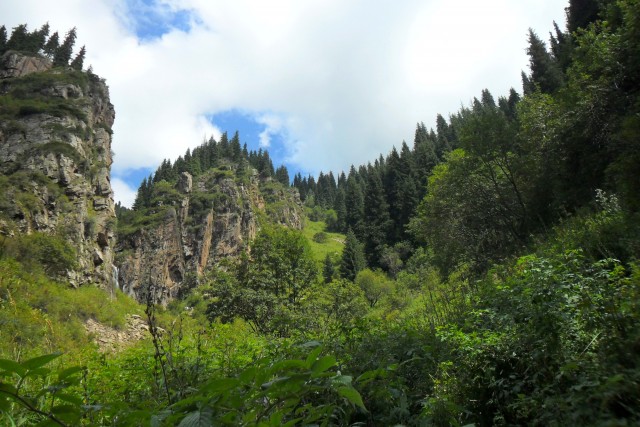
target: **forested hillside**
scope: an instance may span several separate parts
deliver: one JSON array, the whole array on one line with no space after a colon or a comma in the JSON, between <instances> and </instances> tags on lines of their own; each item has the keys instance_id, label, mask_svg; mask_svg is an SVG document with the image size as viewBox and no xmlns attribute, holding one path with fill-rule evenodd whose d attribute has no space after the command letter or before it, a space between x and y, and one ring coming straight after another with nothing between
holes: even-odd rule
<instances>
[{"instance_id":1,"label":"forested hillside","mask_svg":"<svg viewBox=\"0 0 640 427\"><path fill-rule=\"evenodd\" d=\"M290 176L285 166L275 169L266 151L248 152L237 135L211 139L172 162L166 159L153 175L143 181L132 210L118 205L116 264L137 281L136 291L120 276L111 304L96 304L89 289L70 290L64 279L45 270L28 273L25 259L8 250L0 253L0 318L2 343L0 365L0 421L9 425L438 425L605 425L626 426L640 423L640 144L640 4L639 0L569 1L566 28L554 24L548 44L531 30L529 36L530 69L522 74L523 89L496 97L486 89L454 115L437 116L435 130L418 123L413 141L342 173L324 172L317 177ZM150 337L101 354L80 328L87 318L123 330L127 317L144 312ZM54 295L76 295L78 311L33 297L35 285ZM38 332L37 339L26 340L26 327Z\"/></svg>"}]
</instances>

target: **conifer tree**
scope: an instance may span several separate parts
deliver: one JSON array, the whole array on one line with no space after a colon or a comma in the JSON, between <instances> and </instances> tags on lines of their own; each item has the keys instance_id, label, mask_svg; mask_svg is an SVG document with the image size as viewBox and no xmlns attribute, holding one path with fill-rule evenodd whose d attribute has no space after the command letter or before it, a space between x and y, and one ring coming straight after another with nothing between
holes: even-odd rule
<instances>
[{"instance_id":1,"label":"conifer tree","mask_svg":"<svg viewBox=\"0 0 640 427\"><path fill-rule=\"evenodd\" d=\"M436 127L437 139L435 147L437 157L441 162L444 158L446 153L450 152L452 148L450 139L450 135L449 126L446 121L442 115L438 114L436 120Z\"/></svg>"},{"instance_id":2,"label":"conifer tree","mask_svg":"<svg viewBox=\"0 0 640 427\"><path fill-rule=\"evenodd\" d=\"M347 209L345 201L345 190L342 185L337 189L333 208L336 213L337 220L336 223L336 232L346 232L346 225Z\"/></svg>"},{"instance_id":3,"label":"conifer tree","mask_svg":"<svg viewBox=\"0 0 640 427\"><path fill-rule=\"evenodd\" d=\"M7 43L7 33L6 29L4 25L3 25L1 26L0 27L0 54L2 54L6 51Z\"/></svg>"},{"instance_id":4,"label":"conifer tree","mask_svg":"<svg viewBox=\"0 0 640 427\"><path fill-rule=\"evenodd\" d=\"M230 146L227 133L225 130L221 136L220 140L218 143L219 150L220 154L220 157L225 158L229 158L230 156L230 150L229 146Z\"/></svg>"},{"instance_id":5,"label":"conifer tree","mask_svg":"<svg viewBox=\"0 0 640 427\"><path fill-rule=\"evenodd\" d=\"M239 134L238 131L236 131L230 142L230 152L229 156L234 162L238 162L241 160L242 152L242 148L240 142Z\"/></svg>"},{"instance_id":6,"label":"conifer tree","mask_svg":"<svg viewBox=\"0 0 640 427\"><path fill-rule=\"evenodd\" d=\"M598 0L570 0L568 9L566 7L567 19L567 27L570 34L581 28L586 28L588 24L596 20L597 19L600 7Z\"/></svg>"},{"instance_id":7,"label":"conifer tree","mask_svg":"<svg viewBox=\"0 0 640 427\"><path fill-rule=\"evenodd\" d=\"M557 63L547 50L545 44L531 28L529 31L529 47L526 49L530 59L530 64L531 74L529 78L530 82L538 87L544 93L552 93L561 87L563 79L561 71Z\"/></svg>"},{"instance_id":8,"label":"conifer tree","mask_svg":"<svg viewBox=\"0 0 640 427\"><path fill-rule=\"evenodd\" d=\"M28 35L28 45L26 50L33 53L38 53L43 50L49 34L50 28L48 23L46 23L38 30L33 31L32 33Z\"/></svg>"},{"instance_id":9,"label":"conifer tree","mask_svg":"<svg viewBox=\"0 0 640 427\"><path fill-rule=\"evenodd\" d=\"M76 56L73 60L70 65L73 69L80 71L82 71L83 67L83 63L85 58L86 53L86 49L84 45L82 47Z\"/></svg>"},{"instance_id":10,"label":"conifer tree","mask_svg":"<svg viewBox=\"0 0 640 427\"><path fill-rule=\"evenodd\" d=\"M322 273L323 277L325 283L330 283L333 279L335 272L335 267L332 260L330 255L328 254L327 254L324 260Z\"/></svg>"},{"instance_id":11,"label":"conifer tree","mask_svg":"<svg viewBox=\"0 0 640 427\"><path fill-rule=\"evenodd\" d=\"M276 169L275 174L275 179L279 182L283 184L284 186L289 187L290 185L290 180L288 171L285 165L281 165Z\"/></svg>"},{"instance_id":12,"label":"conifer tree","mask_svg":"<svg viewBox=\"0 0 640 427\"><path fill-rule=\"evenodd\" d=\"M14 50L18 51L25 50L28 44L29 33L26 24L21 24L16 27L14 27L10 37L7 43L7 50Z\"/></svg>"},{"instance_id":13,"label":"conifer tree","mask_svg":"<svg viewBox=\"0 0 640 427\"><path fill-rule=\"evenodd\" d=\"M359 271L363 270L366 266L365 256L364 255L362 246L353 231L349 228L347 234L341 259L340 270L340 276L345 279L352 281L354 281Z\"/></svg>"},{"instance_id":14,"label":"conifer tree","mask_svg":"<svg viewBox=\"0 0 640 427\"><path fill-rule=\"evenodd\" d=\"M356 177L356 173L350 173L347 181L345 195L345 206L347 207L345 219L346 221L346 227L351 229L359 235L362 229L364 212L364 196L362 188Z\"/></svg>"},{"instance_id":15,"label":"conifer tree","mask_svg":"<svg viewBox=\"0 0 640 427\"><path fill-rule=\"evenodd\" d=\"M426 187L427 178L430 174L432 170L438 163L438 157L436 153L436 136L428 133L424 123L418 123L416 129L413 148L414 170L416 178L416 186L419 190L417 196L421 198L424 194L424 190Z\"/></svg>"},{"instance_id":16,"label":"conifer tree","mask_svg":"<svg viewBox=\"0 0 640 427\"><path fill-rule=\"evenodd\" d=\"M381 179L377 171L372 169L368 175L364 200L364 214L363 221L366 225L363 230L363 236L365 252L369 266L374 267L379 267L380 263L381 255L388 238L391 224L387 202L386 203Z\"/></svg>"},{"instance_id":17,"label":"conifer tree","mask_svg":"<svg viewBox=\"0 0 640 427\"><path fill-rule=\"evenodd\" d=\"M46 55L50 58L54 57L55 53L59 47L59 36L58 32L54 32L45 44L43 49L45 54Z\"/></svg>"},{"instance_id":18,"label":"conifer tree","mask_svg":"<svg viewBox=\"0 0 640 427\"><path fill-rule=\"evenodd\" d=\"M54 55L53 61L53 65L57 67L60 66L67 66L71 58L76 38L76 29L74 26L67 34L62 44L59 46Z\"/></svg>"}]
</instances>

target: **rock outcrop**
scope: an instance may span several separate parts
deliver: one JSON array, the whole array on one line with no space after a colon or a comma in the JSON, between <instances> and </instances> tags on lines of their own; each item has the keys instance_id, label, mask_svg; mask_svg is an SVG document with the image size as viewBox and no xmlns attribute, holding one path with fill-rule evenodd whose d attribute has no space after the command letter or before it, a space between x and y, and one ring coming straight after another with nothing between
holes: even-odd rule
<instances>
[{"instance_id":1,"label":"rock outcrop","mask_svg":"<svg viewBox=\"0 0 640 427\"><path fill-rule=\"evenodd\" d=\"M119 284L122 290L143 303L150 294L156 303L165 304L195 283L196 279L207 273L225 258L237 256L255 236L262 221L276 222L297 229L302 228L302 207L297 190L285 188L260 179L256 171L251 168L249 176L240 181L229 169L222 172L216 169L195 178L185 172L178 178L172 200L161 201L154 213L147 213L147 217L157 215L156 222L145 226L128 235L119 236L118 248ZM275 203L268 203L271 198Z\"/></svg>"},{"instance_id":2,"label":"rock outcrop","mask_svg":"<svg viewBox=\"0 0 640 427\"><path fill-rule=\"evenodd\" d=\"M13 51L9 51L4 53L0 59L0 79L3 79L13 77L21 77L36 72L42 72L51 69L52 65L51 60L45 57L35 56L27 56Z\"/></svg>"},{"instance_id":3,"label":"rock outcrop","mask_svg":"<svg viewBox=\"0 0 640 427\"><path fill-rule=\"evenodd\" d=\"M5 235L28 234L36 232L59 236L69 241L77 252L78 268L68 272L68 281L75 286L92 283L105 287L113 286L113 249L115 245L115 217L113 193L110 183L110 168L112 163L111 132L115 114L105 82L96 75L69 69L52 68L49 59L6 52L0 60L0 96L5 101L0 108L0 170L5 184L4 195L0 201L0 233Z\"/></svg>"},{"instance_id":4,"label":"rock outcrop","mask_svg":"<svg viewBox=\"0 0 640 427\"><path fill-rule=\"evenodd\" d=\"M91 336L101 352L112 354L127 347L139 341L150 337L148 324L140 315L133 314L126 317L126 326L121 330L105 325L91 318L85 322L85 331Z\"/></svg>"}]
</instances>

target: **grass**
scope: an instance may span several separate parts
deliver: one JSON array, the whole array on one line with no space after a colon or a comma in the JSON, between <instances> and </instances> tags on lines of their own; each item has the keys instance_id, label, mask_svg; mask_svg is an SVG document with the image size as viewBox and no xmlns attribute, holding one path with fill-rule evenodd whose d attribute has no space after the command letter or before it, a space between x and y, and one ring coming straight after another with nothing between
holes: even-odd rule
<instances>
[{"instance_id":1,"label":"grass","mask_svg":"<svg viewBox=\"0 0 640 427\"><path fill-rule=\"evenodd\" d=\"M307 220L302 231L304 236L308 239L312 252L314 260L320 264L323 262L327 254L334 256L335 255L341 255L344 245L345 235L338 233L333 233L325 231L326 225L324 222ZM319 243L313 240L313 236L321 232L326 233L327 237L326 241L323 243Z\"/></svg>"},{"instance_id":2,"label":"grass","mask_svg":"<svg viewBox=\"0 0 640 427\"><path fill-rule=\"evenodd\" d=\"M40 273L27 271L21 264L11 259L0 259L0 357L13 357L28 354L34 355L59 351L68 352L78 351L90 343L83 325L87 319L92 318L106 325L119 329L124 328L127 314L143 314L143 307L127 296L118 291L112 297L109 292L90 286L74 289L65 284L51 280Z\"/></svg>"}]
</instances>

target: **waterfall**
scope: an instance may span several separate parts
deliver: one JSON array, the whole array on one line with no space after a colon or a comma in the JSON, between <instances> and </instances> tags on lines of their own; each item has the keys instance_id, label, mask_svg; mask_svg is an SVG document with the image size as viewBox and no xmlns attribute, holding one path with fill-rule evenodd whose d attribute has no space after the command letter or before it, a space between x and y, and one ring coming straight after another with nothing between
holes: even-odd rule
<instances>
[{"instance_id":1,"label":"waterfall","mask_svg":"<svg viewBox=\"0 0 640 427\"><path fill-rule=\"evenodd\" d=\"M113 289L120 289L119 284L119 272L118 267L117 267L114 265L112 265L112 273Z\"/></svg>"}]
</instances>

